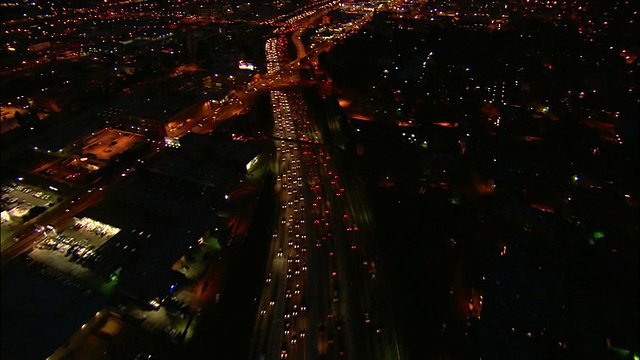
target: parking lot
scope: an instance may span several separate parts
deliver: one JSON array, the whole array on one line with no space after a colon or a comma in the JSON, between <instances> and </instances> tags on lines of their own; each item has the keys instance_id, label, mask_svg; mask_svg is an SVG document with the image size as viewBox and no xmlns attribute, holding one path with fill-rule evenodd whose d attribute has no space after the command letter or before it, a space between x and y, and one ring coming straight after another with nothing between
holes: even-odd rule
<instances>
[{"instance_id":1,"label":"parking lot","mask_svg":"<svg viewBox=\"0 0 640 360\"><path fill-rule=\"evenodd\" d=\"M24 217L29 215L31 210L37 207L43 212L59 201L57 193L51 190L41 188L36 186L19 183L14 183L2 187L2 210L1 223L2 241L3 249L7 240L13 240L15 229L19 227L24 221Z\"/></svg>"},{"instance_id":2,"label":"parking lot","mask_svg":"<svg viewBox=\"0 0 640 360\"><path fill-rule=\"evenodd\" d=\"M42 226L36 230L42 233L42 238L30 256L39 261L59 270L77 275L78 272L84 273L84 268L82 264L88 261L92 261L97 255L94 251L100 247L121 230L117 228L86 218L79 219L73 218L71 222L62 229L56 229L49 225Z\"/></svg>"},{"instance_id":3,"label":"parking lot","mask_svg":"<svg viewBox=\"0 0 640 360\"><path fill-rule=\"evenodd\" d=\"M109 160L114 156L121 154L129 150L139 143L145 140L144 136L138 134L111 129L107 128L102 130L95 134L86 141L86 145L82 150L82 155L90 157L105 162Z\"/></svg>"}]
</instances>

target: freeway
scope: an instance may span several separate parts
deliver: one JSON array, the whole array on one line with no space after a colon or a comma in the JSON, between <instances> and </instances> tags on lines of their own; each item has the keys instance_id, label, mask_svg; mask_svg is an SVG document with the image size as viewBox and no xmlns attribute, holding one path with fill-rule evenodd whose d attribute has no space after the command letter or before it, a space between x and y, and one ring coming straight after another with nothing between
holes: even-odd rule
<instances>
[{"instance_id":1,"label":"freeway","mask_svg":"<svg viewBox=\"0 0 640 360\"><path fill-rule=\"evenodd\" d=\"M277 177L276 192L278 196L278 220L273 229L269 257L265 271L265 283L255 324L249 359L361 359L401 359L401 353L394 330L393 313L388 301L388 287L376 270L374 249L370 242L373 237L373 226L366 198L351 175L341 176L344 165L341 160L332 158L320 131L309 119L306 102L296 88L278 88L274 90L274 85L289 82L302 83L295 77L302 60L317 56L317 51L307 54L301 46L299 30L291 35L298 48L298 58L292 62L286 61L288 36L269 39L265 45L268 73L256 88L265 87L270 90L272 110L275 123L273 139L277 151L272 160L271 168ZM299 23L299 29L317 19L317 15Z\"/></svg>"}]
</instances>

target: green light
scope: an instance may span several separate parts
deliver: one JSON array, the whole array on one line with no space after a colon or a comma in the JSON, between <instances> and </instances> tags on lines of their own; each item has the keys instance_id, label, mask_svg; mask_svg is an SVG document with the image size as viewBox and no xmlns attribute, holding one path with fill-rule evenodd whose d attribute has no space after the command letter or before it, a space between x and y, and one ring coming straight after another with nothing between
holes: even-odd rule
<instances>
[{"instance_id":1,"label":"green light","mask_svg":"<svg viewBox=\"0 0 640 360\"><path fill-rule=\"evenodd\" d=\"M587 240L590 245L594 245L597 242L605 237L605 236L604 232L600 231L595 231L589 236Z\"/></svg>"},{"instance_id":2,"label":"green light","mask_svg":"<svg viewBox=\"0 0 640 360\"><path fill-rule=\"evenodd\" d=\"M221 249L221 247L217 238L213 236L210 236L205 239L205 243L211 246L214 251L217 251Z\"/></svg>"},{"instance_id":3,"label":"green light","mask_svg":"<svg viewBox=\"0 0 640 360\"><path fill-rule=\"evenodd\" d=\"M108 281L102 283L100 287L100 291L105 294L111 294L116 288L119 280L118 276L111 276Z\"/></svg>"},{"instance_id":4,"label":"green light","mask_svg":"<svg viewBox=\"0 0 640 360\"><path fill-rule=\"evenodd\" d=\"M611 349L611 351L619 355L624 357L628 357L631 353L631 351L630 350L614 346L612 346ZM638 356L634 354L634 359L638 359Z\"/></svg>"}]
</instances>

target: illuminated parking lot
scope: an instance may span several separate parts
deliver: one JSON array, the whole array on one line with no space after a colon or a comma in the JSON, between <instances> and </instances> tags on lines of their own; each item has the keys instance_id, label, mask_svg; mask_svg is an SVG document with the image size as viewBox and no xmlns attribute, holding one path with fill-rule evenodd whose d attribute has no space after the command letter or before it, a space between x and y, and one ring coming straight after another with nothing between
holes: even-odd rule
<instances>
[{"instance_id":1,"label":"illuminated parking lot","mask_svg":"<svg viewBox=\"0 0 640 360\"><path fill-rule=\"evenodd\" d=\"M41 187L20 182L15 182L2 187L2 208L1 212L2 240L3 248L6 240L11 238L15 235L14 230L18 228L29 216L35 216L36 213L43 212L48 208L52 206L59 201L57 193L53 190L40 188ZM39 211L33 212L33 208L39 208Z\"/></svg>"}]
</instances>

